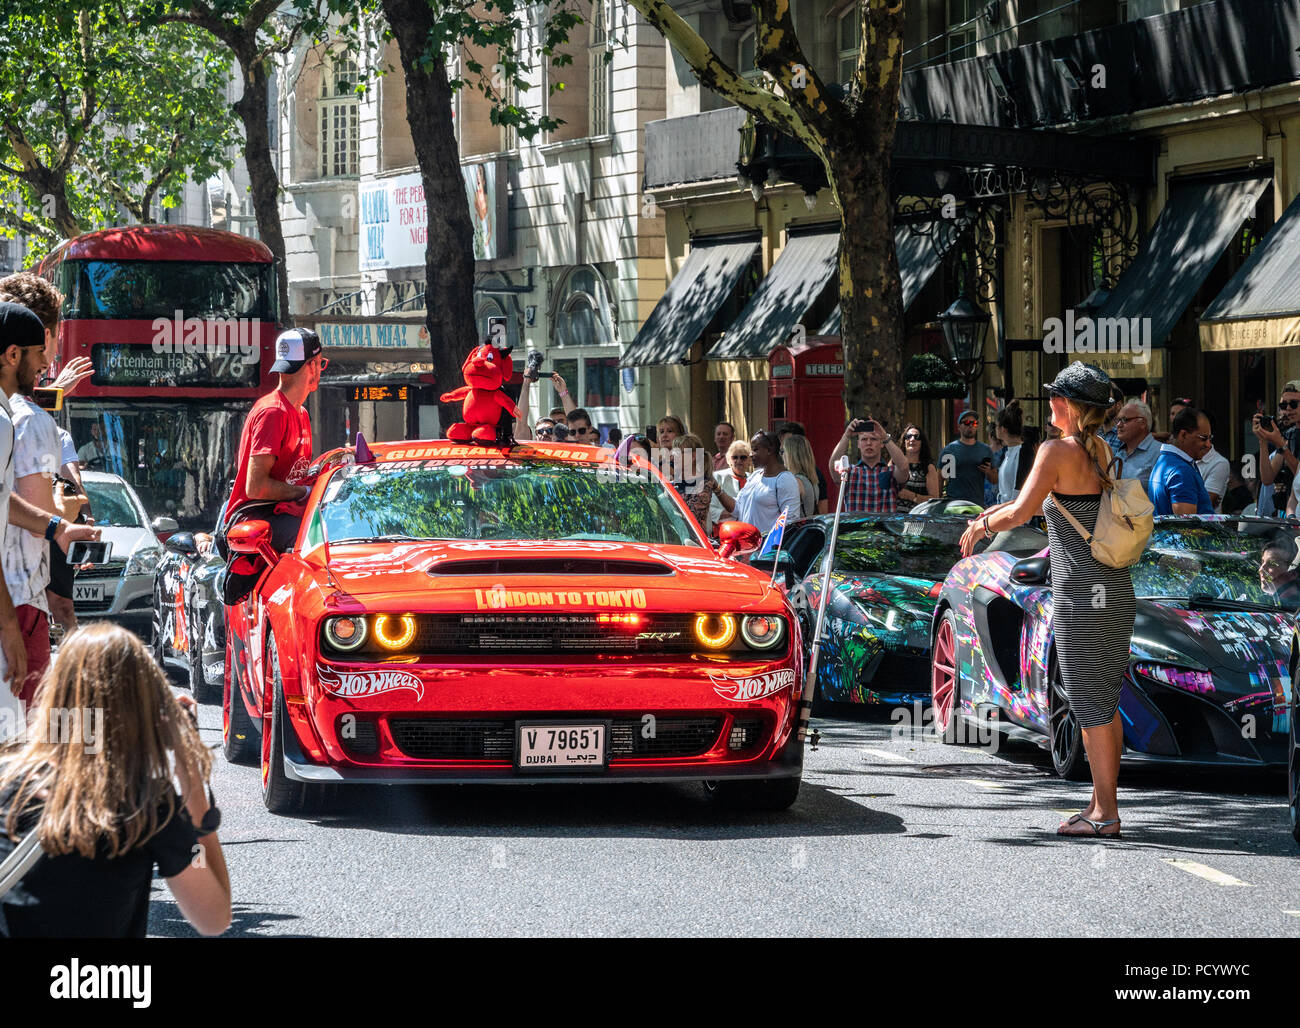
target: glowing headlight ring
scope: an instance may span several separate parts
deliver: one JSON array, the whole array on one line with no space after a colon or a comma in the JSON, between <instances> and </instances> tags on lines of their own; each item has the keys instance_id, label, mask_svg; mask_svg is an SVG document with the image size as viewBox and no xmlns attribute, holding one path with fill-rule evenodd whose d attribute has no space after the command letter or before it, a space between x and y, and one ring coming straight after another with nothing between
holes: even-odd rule
<instances>
[{"instance_id":1,"label":"glowing headlight ring","mask_svg":"<svg viewBox=\"0 0 1300 1028\"><path fill-rule=\"evenodd\" d=\"M368 634L365 616L346 616L330 618L325 625L327 638L333 648L345 652L351 652L360 648L365 642ZM351 621L356 625L358 630L355 638L348 640L343 639L336 634L335 628L338 623L345 620Z\"/></svg>"},{"instance_id":2,"label":"glowing headlight ring","mask_svg":"<svg viewBox=\"0 0 1300 1028\"><path fill-rule=\"evenodd\" d=\"M700 614L697 618L695 624L695 634L697 639L706 646L713 649L723 649L732 644L736 638L737 630L735 618L730 614ZM712 633L708 631L710 620L714 618L718 619L718 630Z\"/></svg>"},{"instance_id":3,"label":"glowing headlight ring","mask_svg":"<svg viewBox=\"0 0 1300 1028\"><path fill-rule=\"evenodd\" d=\"M416 632L416 622L414 617L408 614L398 616L384 614L376 616L374 628L375 638L385 649L392 650L404 649L414 640ZM396 635L390 634L390 627L395 620L400 626L400 632Z\"/></svg>"},{"instance_id":4,"label":"glowing headlight ring","mask_svg":"<svg viewBox=\"0 0 1300 1028\"><path fill-rule=\"evenodd\" d=\"M775 649L785 639L785 620L778 615L751 615L744 618L741 623L741 635L746 645L754 649L765 650ZM770 621L774 626L771 635L765 639L756 638L751 633L751 623L757 621Z\"/></svg>"}]
</instances>

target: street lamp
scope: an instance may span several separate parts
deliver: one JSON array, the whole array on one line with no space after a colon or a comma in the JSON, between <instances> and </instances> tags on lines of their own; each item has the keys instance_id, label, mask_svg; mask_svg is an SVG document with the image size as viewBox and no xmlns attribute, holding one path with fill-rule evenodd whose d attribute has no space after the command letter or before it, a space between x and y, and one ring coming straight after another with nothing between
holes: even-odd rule
<instances>
[{"instance_id":1,"label":"street lamp","mask_svg":"<svg viewBox=\"0 0 1300 1028\"><path fill-rule=\"evenodd\" d=\"M992 317L967 297L964 292L949 308L937 316L949 351L948 362L970 386L978 376L983 364L984 345Z\"/></svg>"}]
</instances>

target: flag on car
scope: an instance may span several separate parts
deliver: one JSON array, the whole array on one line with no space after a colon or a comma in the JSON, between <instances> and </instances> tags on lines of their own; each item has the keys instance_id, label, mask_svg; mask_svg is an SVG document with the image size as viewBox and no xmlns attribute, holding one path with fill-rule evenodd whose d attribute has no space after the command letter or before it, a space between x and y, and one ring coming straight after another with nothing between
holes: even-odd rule
<instances>
[{"instance_id":1,"label":"flag on car","mask_svg":"<svg viewBox=\"0 0 1300 1028\"><path fill-rule=\"evenodd\" d=\"M787 512L782 510L765 541L759 554L760 558L767 556L779 550L787 520Z\"/></svg>"}]
</instances>

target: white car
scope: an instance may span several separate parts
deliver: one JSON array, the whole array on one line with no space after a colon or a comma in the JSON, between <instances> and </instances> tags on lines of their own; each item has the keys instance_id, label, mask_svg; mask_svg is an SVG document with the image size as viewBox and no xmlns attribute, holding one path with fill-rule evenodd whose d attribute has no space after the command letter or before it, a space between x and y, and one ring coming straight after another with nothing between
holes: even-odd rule
<instances>
[{"instance_id":1,"label":"white car","mask_svg":"<svg viewBox=\"0 0 1300 1028\"><path fill-rule=\"evenodd\" d=\"M102 540L111 543L108 562L77 571L73 585L74 606L79 622L107 620L122 624L150 643L154 623L153 600L155 571L164 551L156 533L175 531L178 526L172 518L159 517L151 525L147 512L133 488L120 476L86 470L81 476L96 526L102 529Z\"/></svg>"}]
</instances>

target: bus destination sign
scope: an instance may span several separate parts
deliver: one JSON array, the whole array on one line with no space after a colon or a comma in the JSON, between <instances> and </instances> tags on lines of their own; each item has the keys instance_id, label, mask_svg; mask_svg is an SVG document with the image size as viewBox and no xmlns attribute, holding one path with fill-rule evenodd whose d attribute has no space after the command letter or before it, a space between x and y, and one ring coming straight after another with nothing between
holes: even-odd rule
<instances>
[{"instance_id":1,"label":"bus destination sign","mask_svg":"<svg viewBox=\"0 0 1300 1028\"><path fill-rule=\"evenodd\" d=\"M206 353L201 350L186 353L180 348L160 351L149 345L105 343L91 346L91 358L93 369L92 384L98 386L148 386L152 387L241 388L256 387L259 383L258 355L255 350L251 359L236 351Z\"/></svg>"}]
</instances>

